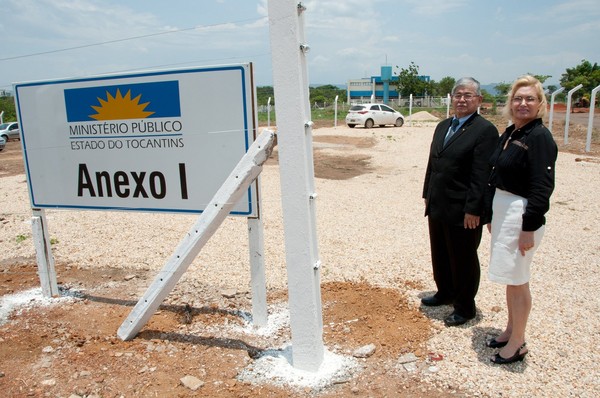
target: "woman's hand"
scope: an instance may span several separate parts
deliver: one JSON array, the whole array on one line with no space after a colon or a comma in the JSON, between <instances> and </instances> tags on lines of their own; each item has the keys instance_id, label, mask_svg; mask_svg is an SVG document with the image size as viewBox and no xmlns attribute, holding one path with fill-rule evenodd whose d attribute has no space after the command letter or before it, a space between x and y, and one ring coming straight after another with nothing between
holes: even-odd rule
<instances>
[{"instance_id":1,"label":"woman's hand","mask_svg":"<svg viewBox=\"0 0 600 398\"><path fill-rule=\"evenodd\" d=\"M518 246L519 244L519 250L522 256L525 256L525 252L533 248L534 246L534 231L521 231L520 233Z\"/></svg>"}]
</instances>

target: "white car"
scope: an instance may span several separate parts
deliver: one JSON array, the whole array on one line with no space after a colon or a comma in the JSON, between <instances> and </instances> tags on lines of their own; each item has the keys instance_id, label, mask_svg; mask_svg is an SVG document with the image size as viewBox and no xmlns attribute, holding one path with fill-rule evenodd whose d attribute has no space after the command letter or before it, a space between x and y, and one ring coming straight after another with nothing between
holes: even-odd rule
<instances>
[{"instance_id":1,"label":"white car","mask_svg":"<svg viewBox=\"0 0 600 398\"><path fill-rule=\"evenodd\" d=\"M384 104L379 104L369 103L365 104L353 105L350 109L345 119L347 126L353 128L358 125L362 125L366 128L371 128L375 125L382 127L386 125L392 125L400 128L404 123L404 118L401 113Z\"/></svg>"},{"instance_id":2,"label":"white car","mask_svg":"<svg viewBox=\"0 0 600 398\"><path fill-rule=\"evenodd\" d=\"M4 138L0 136L0 151L1 151L5 148L5 144L6 142Z\"/></svg>"},{"instance_id":3,"label":"white car","mask_svg":"<svg viewBox=\"0 0 600 398\"><path fill-rule=\"evenodd\" d=\"M20 139L20 132L18 122L7 122L9 123L4 123L0 124L0 137L4 138L7 142L11 139Z\"/></svg>"}]
</instances>

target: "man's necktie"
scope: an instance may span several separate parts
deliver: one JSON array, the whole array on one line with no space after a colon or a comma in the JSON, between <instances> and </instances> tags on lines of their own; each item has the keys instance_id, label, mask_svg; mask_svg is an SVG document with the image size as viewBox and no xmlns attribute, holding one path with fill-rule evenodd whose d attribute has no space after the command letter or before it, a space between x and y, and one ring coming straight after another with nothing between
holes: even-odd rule
<instances>
[{"instance_id":1,"label":"man's necktie","mask_svg":"<svg viewBox=\"0 0 600 398\"><path fill-rule=\"evenodd\" d=\"M454 134L456 131L459 124L459 120L457 119L453 119L451 127L445 138L444 143L444 147L450 139Z\"/></svg>"}]
</instances>

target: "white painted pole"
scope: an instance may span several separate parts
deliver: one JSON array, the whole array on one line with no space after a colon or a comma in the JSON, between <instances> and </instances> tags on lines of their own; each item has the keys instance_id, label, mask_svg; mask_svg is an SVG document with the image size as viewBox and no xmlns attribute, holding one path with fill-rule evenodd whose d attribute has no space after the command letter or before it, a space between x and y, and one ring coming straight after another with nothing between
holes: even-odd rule
<instances>
[{"instance_id":1,"label":"white painted pole","mask_svg":"<svg viewBox=\"0 0 600 398\"><path fill-rule=\"evenodd\" d=\"M320 285L320 265L316 232L314 173L312 141L312 123L310 116L306 54L309 48L304 41L303 5L293 0L268 0L268 5L274 89L278 102L276 110L278 134L279 160L288 283L288 289L292 343L292 365L299 369L314 372L318 371L324 357L322 313Z\"/></svg>"},{"instance_id":2,"label":"white painted pole","mask_svg":"<svg viewBox=\"0 0 600 398\"><path fill-rule=\"evenodd\" d=\"M40 281L43 296L48 297L54 297L59 295L57 280L49 235L47 227L47 223L44 209L32 209L33 214L32 219L32 233L38 268L38 274Z\"/></svg>"},{"instance_id":3,"label":"white painted pole","mask_svg":"<svg viewBox=\"0 0 600 398\"><path fill-rule=\"evenodd\" d=\"M260 207L259 209L259 216L255 218L248 218L249 250L251 274L252 310L252 321L253 325L259 327L267 325L268 317L268 313L266 291L266 285L264 245L264 228L262 219L260 216Z\"/></svg>"},{"instance_id":4,"label":"white painted pole","mask_svg":"<svg viewBox=\"0 0 600 398\"><path fill-rule=\"evenodd\" d=\"M580 89L584 85L580 84L579 85L575 87L568 92L567 99L566 117L565 120L564 141L564 145L568 144L568 133L570 120L571 106L571 102L573 93Z\"/></svg>"},{"instance_id":5,"label":"white painted pole","mask_svg":"<svg viewBox=\"0 0 600 398\"><path fill-rule=\"evenodd\" d=\"M371 103L375 103L376 101L376 83L373 79L372 84L372 92L370 101Z\"/></svg>"},{"instance_id":6,"label":"white painted pole","mask_svg":"<svg viewBox=\"0 0 600 398\"><path fill-rule=\"evenodd\" d=\"M592 90L591 94L589 114L588 125L587 135L586 142L586 152L589 152L591 149L591 143L593 127L594 118L595 104L596 93L600 90L600 85Z\"/></svg>"},{"instance_id":7,"label":"white painted pole","mask_svg":"<svg viewBox=\"0 0 600 398\"><path fill-rule=\"evenodd\" d=\"M268 321L267 290L266 286L265 263L264 238L264 226L262 218L262 211L261 198L262 196L260 175L256 179L256 196L257 212L256 217L248 217L247 221L248 231L249 252L250 270L251 278L252 322L254 327L263 327L267 325ZM268 99L268 123L270 127L270 118L271 96ZM275 134L267 127L268 134L272 134L273 144L274 145ZM258 120L255 120L255 126L258 126ZM256 129L253 137L256 141ZM256 113L253 117L257 118Z\"/></svg>"},{"instance_id":8,"label":"white painted pole","mask_svg":"<svg viewBox=\"0 0 600 398\"><path fill-rule=\"evenodd\" d=\"M412 126L412 110L413 98L413 94L410 94L409 97L409 126Z\"/></svg>"},{"instance_id":9,"label":"white painted pole","mask_svg":"<svg viewBox=\"0 0 600 398\"><path fill-rule=\"evenodd\" d=\"M267 128L270 128L270 121L271 103L271 96L270 98L269 96L267 105L268 121Z\"/></svg>"},{"instance_id":10,"label":"white painted pole","mask_svg":"<svg viewBox=\"0 0 600 398\"><path fill-rule=\"evenodd\" d=\"M550 110L549 119L549 124L548 129L549 127L550 132L552 132L553 126L553 121L554 107L555 99L556 95L564 91L565 87L561 87L555 91L551 94Z\"/></svg>"},{"instance_id":11,"label":"white painted pole","mask_svg":"<svg viewBox=\"0 0 600 398\"><path fill-rule=\"evenodd\" d=\"M337 119L338 101L338 95L336 95L334 103L334 127L337 127Z\"/></svg>"},{"instance_id":12,"label":"white painted pole","mask_svg":"<svg viewBox=\"0 0 600 398\"><path fill-rule=\"evenodd\" d=\"M446 118L449 118L450 113L450 109L451 97L449 93L447 95Z\"/></svg>"}]
</instances>

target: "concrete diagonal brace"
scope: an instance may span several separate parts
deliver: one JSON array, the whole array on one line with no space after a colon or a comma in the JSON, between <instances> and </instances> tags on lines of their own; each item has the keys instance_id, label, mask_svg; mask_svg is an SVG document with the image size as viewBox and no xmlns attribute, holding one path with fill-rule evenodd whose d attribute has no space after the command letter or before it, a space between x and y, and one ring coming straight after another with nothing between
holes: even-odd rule
<instances>
[{"instance_id":1,"label":"concrete diagonal brace","mask_svg":"<svg viewBox=\"0 0 600 398\"><path fill-rule=\"evenodd\" d=\"M180 243L176 250L118 330L117 335L123 340L129 340L135 337L140 330L157 310L164 299L170 292L206 243L228 215L235 204L239 201L250 185L260 174L264 164L273 150L275 134L269 130L264 130L245 154L195 223Z\"/></svg>"}]
</instances>

